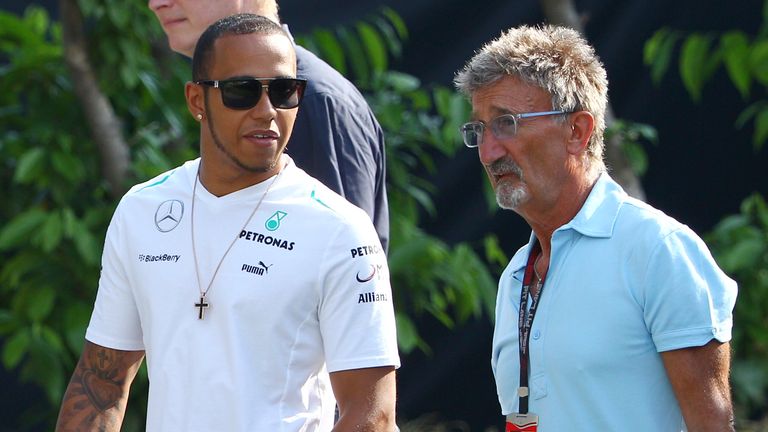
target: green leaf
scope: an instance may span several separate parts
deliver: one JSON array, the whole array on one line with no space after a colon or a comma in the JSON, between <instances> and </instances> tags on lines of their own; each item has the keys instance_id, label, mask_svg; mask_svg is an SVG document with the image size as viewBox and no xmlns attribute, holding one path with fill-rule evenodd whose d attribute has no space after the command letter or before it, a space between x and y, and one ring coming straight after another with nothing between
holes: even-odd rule
<instances>
[{"instance_id":1,"label":"green leaf","mask_svg":"<svg viewBox=\"0 0 768 432\"><path fill-rule=\"evenodd\" d=\"M83 223L79 223L74 226L72 239L74 242L77 250L85 263L89 265L96 265L99 261L101 252L101 248L93 234L91 233Z\"/></svg>"},{"instance_id":2,"label":"green leaf","mask_svg":"<svg viewBox=\"0 0 768 432\"><path fill-rule=\"evenodd\" d=\"M14 218L4 227L0 231L0 251L4 251L19 246L28 240L32 233L36 230L46 221L47 213L40 209L35 207L24 212L18 215Z\"/></svg>"},{"instance_id":3,"label":"green leaf","mask_svg":"<svg viewBox=\"0 0 768 432\"><path fill-rule=\"evenodd\" d=\"M155 77L145 71L143 71L138 74L138 79L141 82L155 104L160 107L163 116L169 124L174 134L180 135L183 130L183 125L180 117L174 109L167 103L162 95Z\"/></svg>"},{"instance_id":4,"label":"green leaf","mask_svg":"<svg viewBox=\"0 0 768 432\"><path fill-rule=\"evenodd\" d=\"M24 21L30 30L39 35L44 35L49 25L49 20L48 15L45 9L37 7L32 8L28 8L25 13Z\"/></svg>"},{"instance_id":5,"label":"green leaf","mask_svg":"<svg viewBox=\"0 0 768 432\"><path fill-rule=\"evenodd\" d=\"M698 34L693 34L687 38L682 47L680 62L680 71L683 82L686 88L694 101L697 102L701 100L701 94L703 86L707 78L707 70L709 50L711 43L711 38Z\"/></svg>"},{"instance_id":6,"label":"green leaf","mask_svg":"<svg viewBox=\"0 0 768 432\"><path fill-rule=\"evenodd\" d=\"M731 79L743 98L746 98L749 94L751 82L751 78L749 66L749 41L743 32L732 31L722 36L720 42L724 58L725 67Z\"/></svg>"},{"instance_id":7,"label":"green leaf","mask_svg":"<svg viewBox=\"0 0 768 432\"><path fill-rule=\"evenodd\" d=\"M726 272L736 272L753 267L757 262L765 251L766 247L764 240L760 237L743 239L731 245L727 251L721 251L718 262Z\"/></svg>"},{"instance_id":8,"label":"green leaf","mask_svg":"<svg viewBox=\"0 0 768 432\"><path fill-rule=\"evenodd\" d=\"M35 147L24 153L19 159L14 176L14 180L18 183L24 184L29 183L40 175L44 171L45 159L46 154L43 148Z\"/></svg>"},{"instance_id":9,"label":"green leaf","mask_svg":"<svg viewBox=\"0 0 768 432\"><path fill-rule=\"evenodd\" d=\"M417 90L421 85L420 80L416 77L405 73L393 71L390 71L384 75L385 82L392 87L397 93L403 93Z\"/></svg>"},{"instance_id":10,"label":"green leaf","mask_svg":"<svg viewBox=\"0 0 768 432\"><path fill-rule=\"evenodd\" d=\"M82 161L69 152L61 151L54 151L51 157L51 161L53 168L67 180L73 183L80 181L85 175L85 170Z\"/></svg>"},{"instance_id":11,"label":"green leaf","mask_svg":"<svg viewBox=\"0 0 768 432\"><path fill-rule=\"evenodd\" d=\"M399 37L395 32L389 21L379 16L377 16L372 19L373 23L377 28L387 45L389 53L396 57L400 57L402 50L402 43Z\"/></svg>"},{"instance_id":12,"label":"green leaf","mask_svg":"<svg viewBox=\"0 0 768 432\"><path fill-rule=\"evenodd\" d=\"M407 27L402 19L398 13L394 9L387 7L383 7L381 12L384 16L388 18L398 35L400 40L407 40L408 36L408 32Z\"/></svg>"},{"instance_id":13,"label":"green leaf","mask_svg":"<svg viewBox=\"0 0 768 432\"><path fill-rule=\"evenodd\" d=\"M364 49L356 35L343 27L338 29L339 38L346 49L351 55L348 58L351 64L352 70L356 81L360 87L365 88L367 87L370 79L370 69L363 54Z\"/></svg>"},{"instance_id":14,"label":"green leaf","mask_svg":"<svg viewBox=\"0 0 768 432\"><path fill-rule=\"evenodd\" d=\"M3 348L3 363L7 371L8 370L12 370L17 366L27 352L29 347L30 339L29 332L25 329L21 329L8 339Z\"/></svg>"},{"instance_id":15,"label":"green leaf","mask_svg":"<svg viewBox=\"0 0 768 432\"><path fill-rule=\"evenodd\" d=\"M91 313L91 309L81 302L68 304L64 314L64 327L63 331L66 342L70 349L74 352L80 352L84 343L84 336L86 328L88 324Z\"/></svg>"},{"instance_id":16,"label":"green leaf","mask_svg":"<svg viewBox=\"0 0 768 432\"><path fill-rule=\"evenodd\" d=\"M371 25L363 22L359 22L356 27L359 35L365 48L365 51L368 55L372 71L380 73L385 71L388 66L386 48L381 36L379 34Z\"/></svg>"},{"instance_id":17,"label":"green leaf","mask_svg":"<svg viewBox=\"0 0 768 432\"><path fill-rule=\"evenodd\" d=\"M333 68L343 75L347 74L346 60L342 45L333 33L324 29L313 31L313 37L320 49L323 57Z\"/></svg>"},{"instance_id":18,"label":"green leaf","mask_svg":"<svg viewBox=\"0 0 768 432\"><path fill-rule=\"evenodd\" d=\"M400 350L405 353L410 353L421 344L421 340L419 336L416 327L410 318L404 314L400 313L396 313L396 321L397 339Z\"/></svg>"},{"instance_id":19,"label":"green leaf","mask_svg":"<svg viewBox=\"0 0 768 432\"><path fill-rule=\"evenodd\" d=\"M60 243L64 233L64 227L62 215L57 212L48 214L45 221L37 234L34 238L38 239L42 250L47 253L52 252Z\"/></svg>"},{"instance_id":20,"label":"green leaf","mask_svg":"<svg viewBox=\"0 0 768 432\"><path fill-rule=\"evenodd\" d=\"M644 47L644 60L645 64L651 66L651 73L652 79L655 84L659 84L668 69L672 58L672 54L676 43L679 38L678 34L666 28L662 28L655 33L646 43Z\"/></svg>"},{"instance_id":21,"label":"green leaf","mask_svg":"<svg viewBox=\"0 0 768 432\"><path fill-rule=\"evenodd\" d=\"M37 287L34 292L34 301L31 301L26 304L26 315L34 322L41 322L47 317L53 308L56 297L56 291L50 287Z\"/></svg>"}]
</instances>

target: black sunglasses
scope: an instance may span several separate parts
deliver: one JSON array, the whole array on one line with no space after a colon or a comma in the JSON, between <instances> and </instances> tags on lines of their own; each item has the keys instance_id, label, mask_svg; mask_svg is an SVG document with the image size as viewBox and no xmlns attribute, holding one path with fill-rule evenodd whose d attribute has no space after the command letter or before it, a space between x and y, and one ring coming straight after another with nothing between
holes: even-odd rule
<instances>
[{"instance_id":1,"label":"black sunglasses","mask_svg":"<svg viewBox=\"0 0 768 432\"><path fill-rule=\"evenodd\" d=\"M266 88L268 98L273 107L281 109L292 109L298 106L302 98L307 83L306 79L284 78L244 78L240 79L214 80L200 80L195 83L220 89L223 104L230 109L239 110L245 110L250 109L257 105L262 95L262 90Z\"/></svg>"}]
</instances>

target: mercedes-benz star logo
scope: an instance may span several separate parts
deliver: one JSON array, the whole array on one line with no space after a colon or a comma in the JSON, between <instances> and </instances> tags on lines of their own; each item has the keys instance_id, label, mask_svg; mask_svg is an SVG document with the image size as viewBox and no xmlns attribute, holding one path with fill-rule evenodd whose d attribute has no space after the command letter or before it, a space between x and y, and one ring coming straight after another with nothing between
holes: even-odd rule
<instances>
[{"instance_id":1,"label":"mercedes-benz star logo","mask_svg":"<svg viewBox=\"0 0 768 432\"><path fill-rule=\"evenodd\" d=\"M182 201L174 199L168 200L160 204L155 214L155 225L159 231L165 233L173 230L178 226L182 219L184 211L184 205Z\"/></svg>"}]
</instances>

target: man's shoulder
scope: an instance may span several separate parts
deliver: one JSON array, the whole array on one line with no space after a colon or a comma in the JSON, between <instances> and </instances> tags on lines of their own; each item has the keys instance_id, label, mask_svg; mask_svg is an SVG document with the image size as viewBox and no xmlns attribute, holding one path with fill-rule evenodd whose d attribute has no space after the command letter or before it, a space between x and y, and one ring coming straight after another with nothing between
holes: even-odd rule
<instances>
[{"instance_id":1,"label":"man's shoulder","mask_svg":"<svg viewBox=\"0 0 768 432\"><path fill-rule=\"evenodd\" d=\"M160 198L166 197L170 199L182 193L182 189L190 175L194 175L196 168L196 161L189 161L181 165L159 174L143 182L137 184L130 188L128 192L121 198L121 206L125 203L137 203L148 200L155 201Z\"/></svg>"}]
</instances>

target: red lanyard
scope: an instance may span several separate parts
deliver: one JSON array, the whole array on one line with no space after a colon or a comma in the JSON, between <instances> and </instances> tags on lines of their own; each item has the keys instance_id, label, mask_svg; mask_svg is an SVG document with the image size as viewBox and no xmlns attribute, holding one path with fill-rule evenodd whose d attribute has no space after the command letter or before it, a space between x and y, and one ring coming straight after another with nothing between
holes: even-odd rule
<instances>
[{"instance_id":1,"label":"red lanyard","mask_svg":"<svg viewBox=\"0 0 768 432\"><path fill-rule=\"evenodd\" d=\"M525 270L521 295L518 326L519 328L519 349L520 371L520 385L518 390L519 402L519 413L524 414L528 414L528 403L529 389L528 385L529 375L529 342L530 334L538 304L539 299L543 290L543 278L539 282L539 290L532 296L530 310L527 307L530 289L535 271L534 267L536 259L541 252L540 244L537 242L532 248L528 258Z\"/></svg>"}]
</instances>

